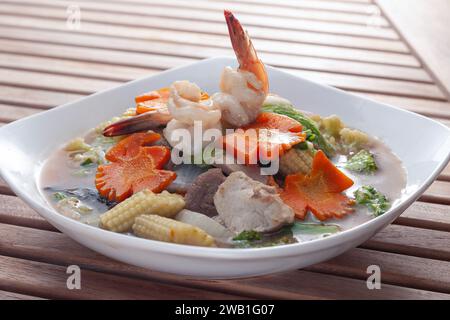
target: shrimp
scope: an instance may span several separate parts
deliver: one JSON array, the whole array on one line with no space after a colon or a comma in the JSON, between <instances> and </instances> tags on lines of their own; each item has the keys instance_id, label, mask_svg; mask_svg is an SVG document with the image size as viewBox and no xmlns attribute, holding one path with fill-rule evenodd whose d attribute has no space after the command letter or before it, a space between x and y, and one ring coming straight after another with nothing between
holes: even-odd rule
<instances>
[{"instance_id":1,"label":"shrimp","mask_svg":"<svg viewBox=\"0 0 450 320\"><path fill-rule=\"evenodd\" d=\"M202 93L199 87L194 83L187 81L176 81L170 87L170 96L168 102L168 109L173 119L167 125L163 132L164 136L172 147L179 147L179 139L184 133L189 134L189 141L183 140L183 151L193 155L198 154L208 142L203 141L195 143L194 138L194 122L200 122L202 130L213 129L222 130L221 122L221 112L213 103L210 99L202 99Z\"/></svg>"},{"instance_id":2,"label":"shrimp","mask_svg":"<svg viewBox=\"0 0 450 320\"><path fill-rule=\"evenodd\" d=\"M221 111L215 107L210 99L202 100L202 93L200 88L194 83L187 81L175 81L170 87L170 95L168 103L168 110L174 119L188 125L193 125L194 121L201 121L204 128L210 127L218 123L221 118Z\"/></svg>"},{"instance_id":3,"label":"shrimp","mask_svg":"<svg viewBox=\"0 0 450 320\"><path fill-rule=\"evenodd\" d=\"M243 29L239 22L230 11L225 10L224 13L227 24L232 45L240 67L236 71L230 67L226 67L222 73L220 85L221 92L215 94L212 98L213 102L222 112L222 119L235 126L240 127L248 124L254 121L260 112L261 107L268 93L269 89L268 77L264 65L258 56L248 35Z\"/></svg>"}]
</instances>

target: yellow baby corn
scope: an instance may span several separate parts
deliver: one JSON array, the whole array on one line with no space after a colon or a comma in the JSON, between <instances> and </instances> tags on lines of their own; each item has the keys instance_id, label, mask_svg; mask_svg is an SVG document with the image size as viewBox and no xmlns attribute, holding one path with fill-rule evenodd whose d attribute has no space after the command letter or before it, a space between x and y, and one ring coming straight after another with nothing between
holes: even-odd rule
<instances>
[{"instance_id":1,"label":"yellow baby corn","mask_svg":"<svg viewBox=\"0 0 450 320\"><path fill-rule=\"evenodd\" d=\"M171 219L156 215L141 215L135 219L135 222L132 228L135 235L144 238L174 243L208 247L215 246L214 238L201 229L192 225Z\"/></svg>"},{"instance_id":2,"label":"yellow baby corn","mask_svg":"<svg viewBox=\"0 0 450 320\"><path fill-rule=\"evenodd\" d=\"M176 194L172 194L166 191L159 194L156 194L148 190L144 190L135 194L100 216L100 227L115 232L124 232L130 230L136 217L145 214L153 214L168 217L174 217L178 212L184 208L185 202L183 196Z\"/></svg>"},{"instance_id":3,"label":"yellow baby corn","mask_svg":"<svg viewBox=\"0 0 450 320\"><path fill-rule=\"evenodd\" d=\"M309 173L312 167L312 163L314 155L314 150L310 149L303 150L295 148L293 148L283 155L280 159L280 172L284 175L294 174L298 173L307 174Z\"/></svg>"}]
</instances>

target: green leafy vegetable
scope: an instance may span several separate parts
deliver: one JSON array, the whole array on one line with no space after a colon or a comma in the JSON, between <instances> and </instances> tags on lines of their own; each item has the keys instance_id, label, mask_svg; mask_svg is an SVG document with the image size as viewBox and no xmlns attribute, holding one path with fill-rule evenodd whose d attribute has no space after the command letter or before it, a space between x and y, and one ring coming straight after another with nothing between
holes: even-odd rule
<instances>
[{"instance_id":1,"label":"green leafy vegetable","mask_svg":"<svg viewBox=\"0 0 450 320\"><path fill-rule=\"evenodd\" d=\"M304 115L299 111L289 104L283 104L271 104L263 105L262 110L264 112L270 112L279 114L287 116L299 122L303 126L303 130L307 135L307 140L312 142L320 149L325 152L328 157L332 157L335 152L334 148L325 138L317 127L315 123L310 119Z\"/></svg>"},{"instance_id":2,"label":"green leafy vegetable","mask_svg":"<svg viewBox=\"0 0 450 320\"><path fill-rule=\"evenodd\" d=\"M356 172L365 173L374 173L378 168L375 161L373 154L368 151L364 150L361 150L350 158L345 165L345 168L352 171Z\"/></svg>"},{"instance_id":3,"label":"green leafy vegetable","mask_svg":"<svg viewBox=\"0 0 450 320\"><path fill-rule=\"evenodd\" d=\"M93 163L93 162L91 158L87 158L87 159L83 161L80 165L83 166L87 166Z\"/></svg>"},{"instance_id":4,"label":"green leafy vegetable","mask_svg":"<svg viewBox=\"0 0 450 320\"><path fill-rule=\"evenodd\" d=\"M250 241L261 240L262 238L261 232L260 234L259 232L252 230L247 230L243 231L235 237L234 236L233 240L238 241L243 240Z\"/></svg>"},{"instance_id":5,"label":"green leafy vegetable","mask_svg":"<svg viewBox=\"0 0 450 320\"><path fill-rule=\"evenodd\" d=\"M67 197L63 192L55 192L53 195L54 199L58 201L59 201Z\"/></svg>"},{"instance_id":6,"label":"green leafy vegetable","mask_svg":"<svg viewBox=\"0 0 450 320\"><path fill-rule=\"evenodd\" d=\"M294 238L290 226L289 227L285 227L278 231L274 233L264 234L254 231L244 231L233 239L235 247L240 248L255 248L268 247L289 244L297 242L296 238ZM240 236L245 233L240 241Z\"/></svg>"},{"instance_id":7,"label":"green leafy vegetable","mask_svg":"<svg viewBox=\"0 0 450 320\"><path fill-rule=\"evenodd\" d=\"M294 234L297 233L308 234L312 235L327 234L331 234L336 233L340 231L340 227L336 225L330 225L311 223L305 223L295 222L293 226L292 227L292 231Z\"/></svg>"},{"instance_id":8,"label":"green leafy vegetable","mask_svg":"<svg viewBox=\"0 0 450 320\"><path fill-rule=\"evenodd\" d=\"M354 192L355 199L358 204L364 205L369 208L369 210L373 212L376 217L383 214L389 209L390 205L389 200L384 195L377 191L374 187L370 186L363 186Z\"/></svg>"}]
</instances>

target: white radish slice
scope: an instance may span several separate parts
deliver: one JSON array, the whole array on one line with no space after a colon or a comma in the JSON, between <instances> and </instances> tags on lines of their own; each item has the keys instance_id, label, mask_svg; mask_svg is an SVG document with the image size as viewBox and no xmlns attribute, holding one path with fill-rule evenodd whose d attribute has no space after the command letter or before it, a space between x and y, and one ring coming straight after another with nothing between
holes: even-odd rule
<instances>
[{"instance_id":1,"label":"white radish slice","mask_svg":"<svg viewBox=\"0 0 450 320\"><path fill-rule=\"evenodd\" d=\"M233 233L218 222L211 218L201 213L196 212L185 209L183 209L175 216L175 220L177 220L188 224L193 225L201 229L216 239L224 242L228 242L234 235Z\"/></svg>"}]
</instances>

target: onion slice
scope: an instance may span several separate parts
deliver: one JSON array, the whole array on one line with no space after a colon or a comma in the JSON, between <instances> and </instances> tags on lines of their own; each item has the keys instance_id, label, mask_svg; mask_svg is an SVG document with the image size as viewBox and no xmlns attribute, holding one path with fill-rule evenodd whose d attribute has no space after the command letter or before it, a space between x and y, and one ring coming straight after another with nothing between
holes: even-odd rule
<instances>
[{"instance_id":1,"label":"onion slice","mask_svg":"<svg viewBox=\"0 0 450 320\"><path fill-rule=\"evenodd\" d=\"M196 212L185 209L183 209L175 216L175 220L177 220L188 224L193 225L201 229L213 237L217 240L221 242L229 242L234 235L232 232L218 222L211 218L201 213Z\"/></svg>"}]
</instances>

